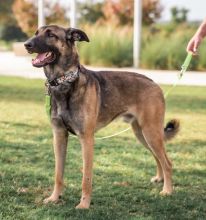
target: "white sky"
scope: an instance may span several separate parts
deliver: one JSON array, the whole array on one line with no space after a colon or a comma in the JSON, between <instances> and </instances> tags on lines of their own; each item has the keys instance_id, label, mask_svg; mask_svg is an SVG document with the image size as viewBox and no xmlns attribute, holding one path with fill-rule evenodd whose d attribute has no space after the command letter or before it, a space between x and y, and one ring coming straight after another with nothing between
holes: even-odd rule
<instances>
[{"instance_id":1,"label":"white sky","mask_svg":"<svg viewBox=\"0 0 206 220\"><path fill-rule=\"evenodd\" d=\"M183 8L189 9L188 16L188 20L193 21L199 21L203 20L206 16L206 0L160 0L161 3L164 8L163 13L162 11L162 16L161 20L166 21L170 20L170 8L174 6L181 7L179 8L185 7Z\"/></svg>"}]
</instances>

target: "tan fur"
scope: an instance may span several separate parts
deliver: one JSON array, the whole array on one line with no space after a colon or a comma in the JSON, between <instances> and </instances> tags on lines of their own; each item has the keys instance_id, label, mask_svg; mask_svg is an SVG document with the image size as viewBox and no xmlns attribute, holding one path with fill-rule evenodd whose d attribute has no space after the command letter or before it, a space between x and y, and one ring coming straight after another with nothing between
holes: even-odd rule
<instances>
[{"instance_id":1,"label":"tan fur","mask_svg":"<svg viewBox=\"0 0 206 220\"><path fill-rule=\"evenodd\" d=\"M179 122L176 120L171 120L164 129L165 102L162 91L158 85L148 78L140 74L128 72L108 71L101 71L97 72L88 70L79 64L78 54L75 47L74 41L79 39L81 41L89 41L87 35L81 30L71 28L66 29L53 25L51 26L45 26L39 29L35 37L28 40L25 45L29 52L44 53L43 47L47 51L54 47L55 51L59 51L57 60L52 64L45 65L44 70L46 77L51 81L62 76L66 72L78 69L79 73L78 79L74 82L50 87L52 99L52 107L51 120L53 131L54 140L55 166L55 181L53 193L49 198L45 199L45 203L58 201L60 195L63 187L63 175L68 136L68 132L72 132L77 135L81 143L83 164L82 190L82 194L80 202L77 208L89 208L91 200L92 188L93 153L94 149L94 132L105 126L118 117L123 116L125 120L130 123L136 137L152 154L157 164L157 174L150 180L153 182L165 181L163 187L161 194L167 195L172 193L172 164L167 155L165 149L165 141L173 138L179 130ZM48 38L48 31L56 35L57 37Z\"/></svg>"}]
</instances>

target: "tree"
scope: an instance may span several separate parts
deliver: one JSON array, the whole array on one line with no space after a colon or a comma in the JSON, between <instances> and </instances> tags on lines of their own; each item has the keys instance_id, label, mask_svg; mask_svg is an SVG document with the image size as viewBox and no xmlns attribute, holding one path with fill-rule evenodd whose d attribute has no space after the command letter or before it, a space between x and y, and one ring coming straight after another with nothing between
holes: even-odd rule
<instances>
[{"instance_id":1,"label":"tree","mask_svg":"<svg viewBox=\"0 0 206 220\"><path fill-rule=\"evenodd\" d=\"M24 40L26 37L26 35L22 32L20 27L19 27L15 18L13 15L12 10L12 5L14 1L15 0L8 0L6 1L0 0L0 24L1 28L0 35L1 39L5 40L6 41L20 40Z\"/></svg>"},{"instance_id":2,"label":"tree","mask_svg":"<svg viewBox=\"0 0 206 220\"><path fill-rule=\"evenodd\" d=\"M11 6L12 6L14 0L10 0L4 1L5 0L0 0L0 24L3 25L8 24L9 21L10 25L12 23L13 25L16 21L13 17Z\"/></svg>"},{"instance_id":3,"label":"tree","mask_svg":"<svg viewBox=\"0 0 206 220\"><path fill-rule=\"evenodd\" d=\"M189 11L188 9L184 8L180 9L176 7L172 7L174 8L171 8L172 22L175 23L182 23L187 21L187 15Z\"/></svg>"},{"instance_id":4,"label":"tree","mask_svg":"<svg viewBox=\"0 0 206 220\"><path fill-rule=\"evenodd\" d=\"M25 41L27 38L26 34L24 34L18 26L13 24L11 24L3 26L3 28L1 32L1 39L7 41Z\"/></svg>"},{"instance_id":5,"label":"tree","mask_svg":"<svg viewBox=\"0 0 206 220\"><path fill-rule=\"evenodd\" d=\"M164 8L160 5L160 1L158 0L143 0L143 7L142 14L143 24L149 25L153 23L158 19L161 17L161 13L163 9Z\"/></svg>"},{"instance_id":6,"label":"tree","mask_svg":"<svg viewBox=\"0 0 206 220\"><path fill-rule=\"evenodd\" d=\"M187 20L187 15L189 11L188 9L184 8L181 9L182 17L182 22L186 22Z\"/></svg>"},{"instance_id":7,"label":"tree","mask_svg":"<svg viewBox=\"0 0 206 220\"><path fill-rule=\"evenodd\" d=\"M52 6L49 0L45 3L45 9L47 12L46 16L46 20L47 24L55 24L64 25L68 25L68 22L66 18L66 13L65 9L61 7L59 3L56 3L53 5Z\"/></svg>"},{"instance_id":8,"label":"tree","mask_svg":"<svg viewBox=\"0 0 206 220\"><path fill-rule=\"evenodd\" d=\"M37 9L35 5L28 1L24 0L15 0L12 6L12 9L15 17L18 23L18 24L22 30L24 32L28 35L30 36L34 33L37 28Z\"/></svg>"},{"instance_id":9,"label":"tree","mask_svg":"<svg viewBox=\"0 0 206 220\"><path fill-rule=\"evenodd\" d=\"M132 24L134 15L133 13L134 5L134 0L106 0L105 5L104 3L103 10L104 16L106 20L115 24L121 25L128 24ZM161 16L162 8L159 2L159 0L143 0L142 9L143 24L149 25L153 23Z\"/></svg>"},{"instance_id":10,"label":"tree","mask_svg":"<svg viewBox=\"0 0 206 220\"><path fill-rule=\"evenodd\" d=\"M104 15L102 9L103 5L104 4L99 2L99 3L87 4L83 3L79 3L78 8L79 8L80 16L80 22L84 23L86 22L90 23L94 23L98 21L99 19L104 18Z\"/></svg>"},{"instance_id":11,"label":"tree","mask_svg":"<svg viewBox=\"0 0 206 220\"><path fill-rule=\"evenodd\" d=\"M103 7L103 11L106 22L107 21L110 23L116 24L117 25L132 24L133 20L133 16L134 2L133 0L106 0L106 1Z\"/></svg>"},{"instance_id":12,"label":"tree","mask_svg":"<svg viewBox=\"0 0 206 220\"><path fill-rule=\"evenodd\" d=\"M18 23L21 28L26 34L30 36L33 35L38 26L37 21L37 11L38 13L37 5L37 1L31 0L30 1L26 0L14 0L14 2L12 8L13 12ZM65 15L65 11L58 3L52 4L51 5L51 1L47 0L44 6L46 21L47 24L55 23L56 24L65 24L66 22Z\"/></svg>"}]
</instances>

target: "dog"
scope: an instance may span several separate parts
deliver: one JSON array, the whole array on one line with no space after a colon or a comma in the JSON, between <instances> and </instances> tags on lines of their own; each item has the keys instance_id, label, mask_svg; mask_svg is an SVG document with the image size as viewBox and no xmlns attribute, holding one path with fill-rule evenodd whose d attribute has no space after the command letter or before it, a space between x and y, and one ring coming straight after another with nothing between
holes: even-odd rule
<instances>
[{"instance_id":1,"label":"dog","mask_svg":"<svg viewBox=\"0 0 206 220\"><path fill-rule=\"evenodd\" d=\"M81 144L83 164L82 191L80 202L75 208L84 209L89 208L91 200L92 188L93 153L94 149L94 133L111 122L116 118L122 116L126 121L130 123L134 133L138 140L151 152L155 159L157 164L157 174L150 180L153 182L165 181L161 192L162 196L171 194L173 190L172 183L172 164L165 151L164 142L174 137L179 132L179 121L175 119L168 122L164 129L165 102L162 90L155 82L143 75L132 72L110 71L91 71L80 65L78 53L74 43L77 41L84 41L89 42L89 38L84 31L74 28L65 28L54 25L39 27L34 36L26 41L24 45L29 53L37 53L37 57L32 60L33 67L43 67L47 80L47 88L51 98L51 124L53 132L53 141L55 157L55 182L53 191L50 197L45 199L43 203L53 202L57 202L62 192L64 167L69 133L75 134L79 139Z\"/></svg>"}]
</instances>

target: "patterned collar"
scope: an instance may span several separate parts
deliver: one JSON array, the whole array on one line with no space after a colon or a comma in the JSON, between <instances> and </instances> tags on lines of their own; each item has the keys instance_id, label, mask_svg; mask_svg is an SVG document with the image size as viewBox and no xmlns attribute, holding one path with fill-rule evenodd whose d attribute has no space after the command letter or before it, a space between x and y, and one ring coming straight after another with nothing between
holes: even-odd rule
<instances>
[{"instance_id":1,"label":"patterned collar","mask_svg":"<svg viewBox=\"0 0 206 220\"><path fill-rule=\"evenodd\" d=\"M51 86L57 86L63 83L63 82L67 82L71 83L75 81L79 76L79 68L77 68L76 71L70 71L64 72L66 73L62 76L58 78L51 80L47 80L48 84Z\"/></svg>"}]
</instances>

